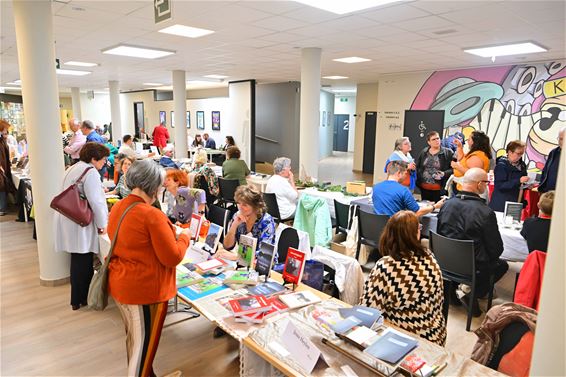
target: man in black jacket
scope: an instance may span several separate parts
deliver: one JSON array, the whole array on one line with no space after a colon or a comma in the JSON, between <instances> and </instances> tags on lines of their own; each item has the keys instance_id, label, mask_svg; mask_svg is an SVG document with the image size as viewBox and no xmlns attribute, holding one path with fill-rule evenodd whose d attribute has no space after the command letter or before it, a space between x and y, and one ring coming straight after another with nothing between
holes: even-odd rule
<instances>
[{"instance_id":1,"label":"man in black jacket","mask_svg":"<svg viewBox=\"0 0 566 377\"><path fill-rule=\"evenodd\" d=\"M554 190L556 189L556 185L561 151L563 143L564 136L566 128L562 128L559 132L558 141L558 146L550 152L548 156L542 173L541 182L537 190L542 193Z\"/></svg>"},{"instance_id":2,"label":"man in black jacket","mask_svg":"<svg viewBox=\"0 0 566 377\"><path fill-rule=\"evenodd\" d=\"M448 200L439 212L437 230L438 234L455 239L474 241L474 245L476 265L476 297L485 297L489 292L489 275L491 271L494 275L495 283L504 275L508 268L508 264L499 258L503 251L503 242L498 227L497 219L495 213L480 196L487 190L488 180L487 172L479 168L471 168L465 173L462 185L462 189L457 196ZM476 300L473 304L475 316L482 315ZM469 299L466 295L462 300L469 305Z\"/></svg>"}]
</instances>

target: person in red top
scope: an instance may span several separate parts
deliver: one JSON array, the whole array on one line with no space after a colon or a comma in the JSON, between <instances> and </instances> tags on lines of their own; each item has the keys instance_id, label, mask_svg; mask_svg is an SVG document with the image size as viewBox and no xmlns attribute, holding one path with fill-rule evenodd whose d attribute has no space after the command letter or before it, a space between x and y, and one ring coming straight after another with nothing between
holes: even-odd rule
<instances>
[{"instance_id":1,"label":"person in red top","mask_svg":"<svg viewBox=\"0 0 566 377\"><path fill-rule=\"evenodd\" d=\"M155 376L152 365L157 349L167 309L168 301L176 295L176 267L183 258L190 241L190 233L187 228L176 238L175 228L164 213L151 205L156 199L158 190L163 184L165 173L162 167L152 161L145 160L135 162L127 172L127 182L132 191L129 196L115 204L110 214L108 226L108 231L112 242L122 214L132 204L138 202L124 217L120 226L109 265L108 289L119 309L126 328L126 342L129 376Z\"/></svg>"},{"instance_id":2,"label":"person in red top","mask_svg":"<svg viewBox=\"0 0 566 377\"><path fill-rule=\"evenodd\" d=\"M153 145L159 148L160 151L163 148L167 145L167 140L170 138L169 133L166 127L163 123L161 123L153 129Z\"/></svg>"}]
</instances>

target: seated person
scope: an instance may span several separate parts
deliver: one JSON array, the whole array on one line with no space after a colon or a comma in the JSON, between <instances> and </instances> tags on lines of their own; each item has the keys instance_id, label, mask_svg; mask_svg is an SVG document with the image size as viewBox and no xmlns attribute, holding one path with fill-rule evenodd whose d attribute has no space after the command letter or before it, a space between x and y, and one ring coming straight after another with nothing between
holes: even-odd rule
<instances>
[{"instance_id":1,"label":"seated person","mask_svg":"<svg viewBox=\"0 0 566 377\"><path fill-rule=\"evenodd\" d=\"M412 211L400 211L393 215L389 220L381 236L379 249L383 257L379 259L366 280L363 293L360 300L360 305L377 308L381 311L385 319L395 325L441 346L445 345L446 335L446 322L442 313L444 285L441 270L431 252L422 246L420 242L420 226L417 216Z\"/></svg>"},{"instance_id":2,"label":"seated person","mask_svg":"<svg viewBox=\"0 0 566 377\"><path fill-rule=\"evenodd\" d=\"M219 197L219 190L218 179L211 167L207 165L207 154L205 150L200 150L194 154L194 158L193 167L191 172L196 173L193 184L193 188L201 188L203 187L198 187L199 183L199 177L203 176L208 186L209 193L215 197Z\"/></svg>"},{"instance_id":3,"label":"seated person","mask_svg":"<svg viewBox=\"0 0 566 377\"><path fill-rule=\"evenodd\" d=\"M114 163L113 180L115 185L117 185L122 174L121 162L127 157L126 155L121 153L117 153L114 158Z\"/></svg>"},{"instance_id":4,"label":"seated person","mask_svg":"<svg viewBox=\"0 0 566 377\"><path fill-rule=\"evenodd\" d=\"M246 177L250 175L250 171L245 161L240 160L241 153L238 147L229 147L226 153L227 155L227 160L222 164L223 179L236 179L240 181L240 185L247 185Z\"/></svg>"},{"instance_id":5,"label":"seated person","mask_svg":"<svg viewBox=\"0 0 566 377\"><path fill-rule=\"evenodd\" d=\"M437 231L440 235L454 239L474 241L474 246L476 266L476 297L485 297L489 292L489 276L491 271L494 275L494 281L498 282L508 269L508 264L499 258L503 251L503 242L498 227L497 219L495 213L480 196L486 192L489 181L487 174L482 168L470 168L464 174L461 191L455 197L448 199L438 214ZM462 301L467 305L473 305L473 316L481 316L481 311L476 300L471 304L467 294Z\"/></svg>"},{"instance_id":6,"label":"seated person","mask_svg":"<svg viewBox=\"0 0 566 377\"><path fill-rule=\"evenodd\" d=\"M131 189L127 186L126 179L126 174L130 167L135 162L135 158L126 156L122 159L120 164L121 174L117 186L112 190L107 193L113 195L118 195L122 200L126 197L131 193Z\"/></svg>"},{"instance_id":7,"label":"seated person","mask_svg":"<svg viewBox=\"0 0 566 377\"><path fill-rule=\"evenodd\" d=\"M374 208L376 214L384 214L390 216L402 210L410 210L414 212L420 217L442 207L444 200L439 201L433 205L430 205L420 208L418 204L407 187L402 185L400 182L404 181L408 170L408 164L403 161L391 161L387 167L387 177L385 181L374 185L372 195L372 200Z\"/></svg>"},{"instance_id":8,"label":"seated person","mask_svg":"<svg viewBox=\"0 0 566 377\"><path fill-rule=\"evenodd\" d=\"M119 149L117 153L122 153L130 157L135 158L140 158L151 157L155 155L155 153L153 152L139 153L134 150L134 144L133 139L131 135L128 134L123 136L122 140L122 144Z\"/></svg>"},{"instance_id":9,"label":"seated person","mask_svg":"<svg viewBox=\"0 0 566 377\"><path fill-rule=\"evenodd\" d=\"M208 133L204 133L203 136L203 137L205 144L205 148L212 149L216 149L216 144L214 139L210 137Z\"/></svg>"},{"instance_id":10,"label":"seated person","mask_svg":"<svg viewBox=\"0 0 566 377\"><path fill-rule=\"evenodd\" d=\"M192 148L204 147L204 142L200 134L196 134L194 139L191 145Z\"/></svg>"},{"instance_id":11,"label":"seated person","mask_svg":"<svg viewBox=\"0 0 566 377\"><path fill-rule=\"evenodd\" d=\"M290 218L294 216L299 195L295 183L294 176L291 170L291 159L284 157L280 157L273 162L274 174L267 182L265 190L266 193L274 193L276 196L277 202L282 220Z\"/></svg>"},{"instance_id":12,"label":"seated person","mask_svg":"<svg viewBox=\"0 0 566 377\"><path fill-rule=\"evenodd\" d=\"M542 194L538 203L539 213L538 217L527 218L524 222L521 232L521 234L527 242L528 248L530 253L536 250L547 252L550 227L554 197L554 191L549 191Z\"/></svg>"},{"instance_id":13,"label":"seated person","mask_svg":"<svg viewBox=\"0 0 566 377\"><path fill-rule=\"evenodd\" d=\"M162 149L162 156L159 161L159 164L165 168L170 168L179 169L179 166L172 160L174 151L174 149L173 145L168 145Z\"/></svg>"},{"instance_id":14,"label":"seated person","mask_svg":"<svg viewBox=\"0 0 566 377\"><path fill-rule=\"evenodd\" d=\"M266 206L261 193L255 188L251 186L239 186L235 193L235 200L238 207L238 211L233 217L228 227L228 230L223 241L223 245L226 250L232 250L242 234L246 235L251 233L251 236L257 238L257 245L259 246L261 242L266 242L271 244L275 244L275 223L272 217L267 212ZM278 260L277 253L274 260Z\"/></svg>"},{"instance_id":15,"label":"seated person","mask_svg":"<svg viewBox=\"0 0 566 377\"><path fill-rule=\"evenodd\" d=\"M166 173L166 177L164 183L165 188L169 194L167 215L180 225L190 223L191 217L194 212L204 214L206 202L206 196L204 190L189 188L189 185L187 173L178 169L169 169Z\"/></svg>"}]
</instances>

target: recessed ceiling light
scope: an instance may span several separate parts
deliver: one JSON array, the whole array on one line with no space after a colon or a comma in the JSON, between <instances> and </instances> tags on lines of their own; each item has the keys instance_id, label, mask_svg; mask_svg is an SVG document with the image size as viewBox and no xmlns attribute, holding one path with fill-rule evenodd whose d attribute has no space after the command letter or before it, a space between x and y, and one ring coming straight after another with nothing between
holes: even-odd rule
<instances>
[{"instance_id":1,"label":"recessed ceiling light","mask_svg":"<svg viewBox=\"0 0 566 377\"><path fill-rule=\"evenodd\" d=\"M89 71L74 70L58 69L56 70L57 74L64 75L82 76L87 75L93 73Z\"/></svg>"},{"instance_id":2,"label":"recessed ceiling light","mask_svg":"<svg viewBox=\"0 0 566 377\"><path fill-rule=\"evenodd\" d=\"M211 34L215 32L210 30L177 24L172 26L159 30L160 33L164 33L169 34L186 37L192 38L196 38Z\"/></svg>"},{"instance_id":3,"label":"recessed ceiling light","mask_svg":"<svg viewBox=\"0 0 566 377\"><path fill-rule=\"evenodd\" d=\"M548 51L547 49L540 46L531 42L521 42L523 43L518 43L502 45L483 47L476 48L464 49L464 53L465 52L482 57L489 57L504 56L544 52Z\"/></svg>"},{"instance_id":4,"label":"recessed ceiling light","mask_svg":"<svg viewBox=\"0 0 566 377\"><path fill-rule=\"evenodd\" d=\"M230 76L222 75L213 74L211 75L206 75L203 77L214 79L220 79L220 80L228 78Z\"/></svg>"},{"instance_id":5,"label":"recessed ceiling light","mask_svg":"<svg viewBox=\"0 0 566 377\"><path fill-rule=\"evenodd\" d=\"M358 57L348 57L344 58L334 59L333 60L338 62L349 63L349 64L353 63L357 63L371 61L371 59L362 58Z\"/></svg>"},{"instance_id":6,"label":"recessed ceiling light","mask_svg":"<svg viewBox=\"0 0 566 377\"><path fill-rule=\"evenodd\" d=\"M400 1L402 0L357 0L353 1L335 0L294 0L297 2L337 14L345 14L386 4Z\"/></svg>"},{"instance_id":7,"label":"recessed ceiling light","mask_svg":"<svg viewBox=\"0 0 566 377\"><path fill-rule=\"evenodd\" d=\"M62 64L67 65L73 66L88 67L94 67L99 65L97 63L93 63L76 61L69 61Z\"/></svg>"},{"instance_id":8,"label":"recessed ceiling light","mask_svg":"<svg viewBox=\"0 0 566 377\"><path fill-rule=\"evenodd\" d=\"M122 44L120 45L101 50L102 53L107 54L124 56L141 58L150 59L154 59L163 57L171 55L176 53L175 51L142 47L141 47Z\"/></svg>"},{"instance_id":9,"label":"recessed ceiling light","mask_svg":"<svg viewBox=\"0 0 566 377\"><path fill-rule=\"evenodd\" d=\"M143 83L144 86L161 86L164 84L158 83Z\"/></svg>"},{"instance_id":10,"label":"recessed ceiling light","mask_svg":"<svg viewBox=\"0 0 566 377\"><path fill-rule=\"evenodd\" d=\"M323 79L338 80L342 79L346 79L349 77L341 76L326 76L322 77Z\"/></svg>"},{"instance_id":11,"label":"recessed ceiling light","mask_svg":"<svg viewBox=\"0 0 566 377\"><path fill-rule=\"evenodd\" d=\"M11 82L6 83L6 85L21 86L21 80L19 79L17 80L15 80Z\"/></svg>"}]
</instances>

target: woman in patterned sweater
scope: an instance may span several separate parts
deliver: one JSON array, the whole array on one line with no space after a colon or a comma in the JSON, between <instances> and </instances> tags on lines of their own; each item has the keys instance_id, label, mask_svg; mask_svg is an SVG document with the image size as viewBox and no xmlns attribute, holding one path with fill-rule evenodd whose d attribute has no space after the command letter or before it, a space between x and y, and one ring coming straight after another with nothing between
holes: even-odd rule
<instances>
[{"instance_id":1,"label":"woman in patterned sweater","mask_svg":"<svg viewBox=\"0 0 566 377\"><path fill-rule=\"evenodd\" d=\"M383 256L376 264L365 283L364 290L360 300L360 304L381 310L384 318L394 325L437 344L444 345L446 338L446 322L442 313L443 301L443 281L440 268L431 253L420 244L420 225L416 216L412 211L400 211L390 218L384 230L380 240L380 251Z\"/></svg>"}]
</instances>

